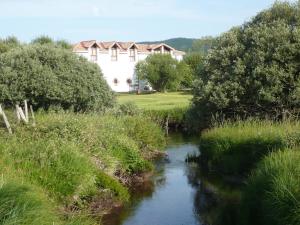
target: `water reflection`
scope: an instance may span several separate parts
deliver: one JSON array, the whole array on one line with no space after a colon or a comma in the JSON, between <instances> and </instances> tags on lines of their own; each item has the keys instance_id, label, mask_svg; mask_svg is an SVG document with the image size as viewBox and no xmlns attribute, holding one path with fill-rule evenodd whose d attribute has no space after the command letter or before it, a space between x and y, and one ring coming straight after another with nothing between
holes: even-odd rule
<instances>
[{"instance_id":1,"label":"water reflection","mask_svg":"<svg viewBox=\"0 0 300 225\"><path fill-rule=\"evenodd\" d=\"M199 167L197 163L186 163L185 161L188 155L197 155L199 152L197 140L176 135L169 140L167 151L168 159L160 159L156 164L156 173L152 180L145 186L142 189L134 190L132 203L126 207L112 220L108 221L108 225L200 225L213 224L218 214L216 209L220 201L216 196L220 189L202 176Z\"/></svg>"}]
</instances>

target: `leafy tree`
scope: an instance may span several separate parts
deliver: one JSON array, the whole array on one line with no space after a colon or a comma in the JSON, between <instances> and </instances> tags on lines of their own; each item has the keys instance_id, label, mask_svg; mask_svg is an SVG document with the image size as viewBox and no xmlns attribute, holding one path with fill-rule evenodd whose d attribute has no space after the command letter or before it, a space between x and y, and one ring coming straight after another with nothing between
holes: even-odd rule
<instances>
[{"instance_id":1,"label":"leafy tree","mask_svg":"<svg viewBox=\"0 0 300 225\"><path fill-rule=\"evenodd\" d=\"M240 27L234 28L217 39L217 43L213 49L206 58L203 69L195 84L194 91L194 107L191 115L198 118L203 123L210 121L213 115L222 114L227 118L238 116L246 117L251 116L273 116L277 118L299 110L300 102L300 29L299 6L295 4L277 2L271 9L263 11L249 22Z\"/></svg>"},{"instance_id":2,"label":"leafy tree","mask_svg":"<svg viewBox=\"0 0 300 225\"><path fill-rule=\"evenodd\" d=\"M37 108L41 108L48 109L52 106L58 106L64 109L74 109L74 111L103 110L107 107L111 107L114 103L114 96L103 77L99 68L96 64L90 63L85 59L74 54L67 50L57 48L51 45L44 45L36 44L22 47L16 48L6 53L0 55L0 102L8 105L17 103L26 99Z\"/></svg>"},{"instance_id":3,"label":"leafy tree","mask_svg":"<svg viewBox=\"0 0 300 225\"><path fill-rule=\"evenodd\" d=\"M5 39L0 39L0 54L3 53L4 53L12 49L21 45L19 41L16 37L10 36L12 37L8 37Z\"/></svg>"},{"instance_id":4,"label":"leafy tree","mask_svg":"<svg viewBox=\"0 0 300 225\"><path fill-rule=\"evenodd\" d=\"M42 44L40 45L49 44L53 44L55 43L53 39L48 36L44 35L43 35L39 37L38 37L31 41L32 44Z\"/></svg>"},{"instance_id":5,"label":"leafy tree","mask_svg":"<svg viewBox=\"0 0 300 225\"><path fill-rule=\"evenodd\" d=\"M145 61L139 62L136 66L136 74L140 80L147 80L155 90L164 92L168 90L175 90L179 88L182 81L188 74L188 68L183 62L181 63L174 59L168 54L155 54L147 57Z\"/></svg>"},{"instance_id":6,"label":"leafy tree","mask_svg":"<svg viewBox=\"0 0 300 225\"><path fill-rule=\"evenodd\" d=\"M187 80L182 82L187 83L186 86L188 87L192 87L193 82L198 78L198 76L202 74L202 72L204 64L204 60L205 58L203 54L199 53L188 53L184 58L183 62L189 67L190 71L190 75L187 79Z\"/></svg>"},{"instance_id":7,"label":"leafy tree","mask_svg":"<svg viewBox=\"0 0 300 225\"><path fill-rule=\"evenodd\" d=\"M206 36L208 37L205 37L195 40L192 45L191 51L194 52L200 53L204 55L208 54L208 51L213 48L216 44L216 38L210 36Z\"/></svg>"}]
</instances>

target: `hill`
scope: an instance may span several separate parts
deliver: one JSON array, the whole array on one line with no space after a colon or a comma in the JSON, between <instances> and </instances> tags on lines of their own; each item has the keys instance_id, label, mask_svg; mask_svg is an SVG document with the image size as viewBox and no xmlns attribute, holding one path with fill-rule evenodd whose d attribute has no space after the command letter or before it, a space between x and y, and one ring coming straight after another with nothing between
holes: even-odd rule
<instances>
[{"instance_id":1,"label":"hill","mask_svg":"<svg viewBox=\"0 0 300 225\"><path fill-rule=\"evenodd\" d=\"M187 52L188 51L191 49L194 41L198 39L188 38L171 38L173 39L169 39L160 41L152 41L139 42L142 44L150 44L163 43L161 42L165 43L178 50L185 51Z\"/></svg>"}]
</instances>

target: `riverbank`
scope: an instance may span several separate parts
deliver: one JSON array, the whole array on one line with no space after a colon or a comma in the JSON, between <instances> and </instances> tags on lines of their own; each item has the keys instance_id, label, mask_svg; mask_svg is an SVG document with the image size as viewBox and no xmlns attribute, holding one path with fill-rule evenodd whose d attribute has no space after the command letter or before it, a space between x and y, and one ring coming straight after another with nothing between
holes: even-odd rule
<instances>
[{"instance_id":1,"label":"riverbank","mask_svg":"<svg viewBox=\"0 0 300 225\"><path fill-rule=\"evenodd\" d=\"M138 116L124 116L120 117L105 115L58 113L41 113L36 116L37 123L35 127L13 124L14 135L9 135L1 130L0 144L1 178L1 187L0 192L1 200L0 213L0 220L6 224L10 223L26 225L45 224L97 224L101 219L101 215L106 213L112 207L118 207L129 200L128 186L134 182L143 181L143 176L153 169L150 159L158 154L164 148L165 142L163 133L159 127L148 119Z\"/></svg>"},{"instance_id":2,"label":"riverbank","mask_svg":"<svg viewBox=\"0 0 300 225\"><path fill-rule=\"evenodd\" d=\"M300 185L299 154L300 135L299 131L300 125L299 121L285 121L281 122L252 120L247 121L227 122L206 131L202 134L200 148L201 152L200 161L202 168L212 174L216 174L224 179L229 177L231 181L235 181L239 180L241 184L241 198L235 207L231 208L233 217L230 218L228 213L223 213L224 217L222 225L244 224L247 225L255 224L260 225L300 224L300 219L299 208L300 196L299 189Z\"/></svg>"}]
</instances>

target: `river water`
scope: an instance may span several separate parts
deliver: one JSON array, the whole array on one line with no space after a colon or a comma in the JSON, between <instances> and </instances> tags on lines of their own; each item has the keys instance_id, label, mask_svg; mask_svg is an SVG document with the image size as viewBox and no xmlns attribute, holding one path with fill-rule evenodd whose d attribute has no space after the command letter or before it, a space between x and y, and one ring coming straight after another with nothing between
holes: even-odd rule
<instances>
[{"instance_id":1,"label":"river water","mask_svg":"<svg viewBox=\"0 0 300 225\"><path fill-rule=\"evenodd\" d=\"M204 187L204 183L199 175L199 166L195 163L186 163L186 158L190 155L200 155L198 142L191 138L184 138L180 135L173 135L169 139L166 151L168 156L167 159L162 159L156 162L155 174L150 183L140 190L135 190L131 204L127 206L108 223L110 225L204 225L207 220L206 212L207 206L213 201L210 199L210 192Z\"/></svg>"}]
</instances>

